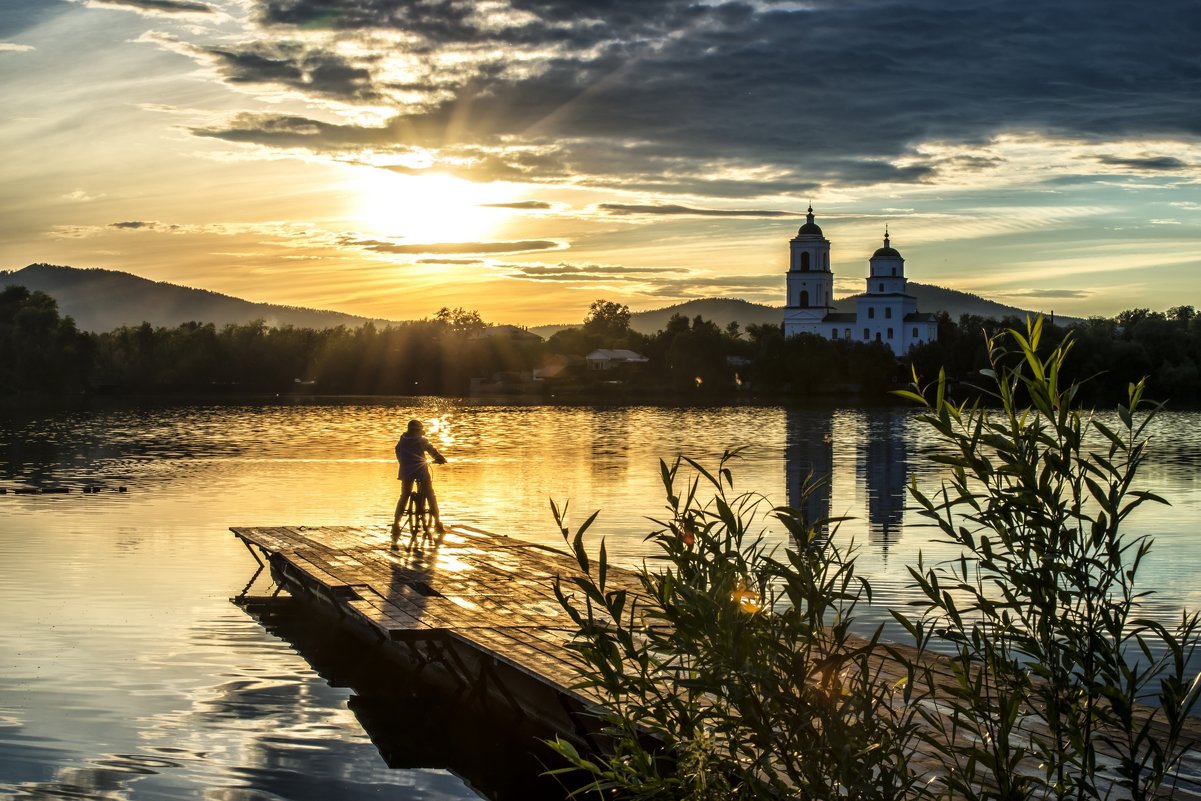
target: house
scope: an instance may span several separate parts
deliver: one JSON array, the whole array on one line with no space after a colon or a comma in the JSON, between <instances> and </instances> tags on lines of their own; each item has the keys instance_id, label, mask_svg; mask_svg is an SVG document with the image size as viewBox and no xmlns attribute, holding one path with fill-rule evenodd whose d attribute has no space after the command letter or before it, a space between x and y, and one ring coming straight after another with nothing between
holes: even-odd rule
<instances>
[{"instance_id":1,"label":"house","mask_svg":"<svg viewBox=\"0 0 1201 801\"><path fill-rule=\"evenodd\" d=\"M585 357L589 370L606 371L618 366L644 364L648 362L648 358L630 350L622 349L598 349L591 352Z\"/></svg>"}]
</instances>

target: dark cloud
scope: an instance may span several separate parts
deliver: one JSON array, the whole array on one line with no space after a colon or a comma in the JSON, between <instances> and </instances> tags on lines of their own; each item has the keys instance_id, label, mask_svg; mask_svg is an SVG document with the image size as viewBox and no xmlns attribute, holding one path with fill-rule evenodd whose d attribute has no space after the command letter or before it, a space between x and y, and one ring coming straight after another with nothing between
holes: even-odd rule
<instances>
[{"instance_id":1,"label":"dark cloud","mask_svg":"<svg viewBox=\"0 0 1201 801\"><path fill-rule=\"evenodd\" d=\"M673 205L638 205L607 203L601 203L599 209L613 214L624 215L672 215L761 218L768 217L798 217L798 212L758 210L714 209L702 209Z\"/></svg>"},{"instance_id":2,"label":"dark cloud","mask_svg":"<svg viewBox=\"0 0 1201 801\"><path fill-rule=\"evenodd\" d=\"M166 224L156 221L122 221L109 224L109 227L117 229L130 230L162 230L173 231L179 228L177 224Z\"/></svg>"},{"instance_id":3,"label":"dark cloud","mask_svg":"<svg viewBox=\"0 0 1201 801\"><path fill-rule=\"evenodd\" d=\"M999 0L967 0L950 6L942 0L826 0L786 4L681 0L611 0L583 6L573 0L513 0L490 8L453 0L265 0L259 5L263 42L212 51L229 82L283 84L300 91L356 103L390 98L397 115L383 126L336 125L283 117L243 118L196 132L228 140L318 151L435 149L454 155L461 175L478 180L581 178L593 185L721 197L811 193L827 185L925 182L947 168L985 169L993 164L985 155L956 164L922 163L914 147L923 142L983 143L1006 131L1031 131L1096 140L1144 136L1201 137L1201 115L1196 114L1195 87L1201 84L1201 61L1190 56L1201 37L1201 15L1192 0L1096 5L1085 0L1053 0L1019 7ZM399 87L375 60L283 47L296 29L337 31L342 38L403 31L403 54L423 65ZM1148 159L1137 168L1171 170L1170 160ZM434 57L456 54L455 69L444 69ZM529 149L506 153L515 142Z\"/></svg>"},{"instance_id":4,"label":"dark cloud","mask_svg":"<svg viewBox=\"0 0 1201 801\"><path fill-rule=\"evenodd\" d=\"M694 273L681 268L647 268L600 264L576 264L563 262L555 265L528 265L514 264L498 265L512 278L543 282L612 286L621 283L629 293L649 297L664 297L676 299L694 297L727 296L751 297L773 300L778 298L783 288L783 277L778 274L745 276L741 275L714 276Z\"/></svg>"},{"instance_id":5,"label":"dark cloud","mask_svg":"<svg viewBox=\"0 0 1201 801\"><path fill-rule=\"evenodd\" d=\"M237 48L203 48L217 62L219 71L230 83L258 83L283 85L308 93L352 101L373 101L379 98L370 70L365 66L353 63L341 56L292 42L260 42Z\"/></svg>"},{"instance_id":6,"label":"dark cloud","mask_svg":"<svg viewBox=\"0 0 1201 801\"><path fill-rule=\"evenodd\" d=\"M562 243L546 240L533 240L502 242L464 242L442 243L407 244L376 240L363 240L343 239L340 244L350 247L357 247L381 253L400 254L482 254L527 252L558 249L563 247Z\"/></svg>"},{"instance_id":7,"label":"dark cloud","mask_svg":"<svg viewBox=\"0 0 1201 801\"><path fill-rule=\"evenodd\" d=\"M520 202L486 204L479 204L483 207L490 208L498 208L518 210L548 210L553 207L550 203L542 201L520 201Z\"/></svg>"},{"instance_id":8,"label":"dark cloud","mask_svg":"<svg viewBox=\"0 0 1201 801\"><path fill-rule=\"evenodd\" d=\"M502 269L510 270L510 276L543 281L582 281L623 279L644 282L650 276L679 273L677 268L634 268L615 265L589 264L573 264L564 262L554 265L524 265L520 264L502 265Z\"/></svg>"},{"instance_id":9,"label":"dark cloud","mask_svg":"<svg viewBox=\"0 0 1201 801\"><path fill-rule=\"evenodd\" d=\"M1164 156L1139 158L1128 158L1108 156L1097 159L1104 164L1114 166L1128 167L1133 169L1147 171L1178 171L1188 167L1187 163L1177 158Z\"/></svg>"},{"instance_id":10,"label":"dark cloud","mask_svg":"<svg viewBox=\"0 0 1201 801\"><path fill-rule=\"evenodd\" d=\"M175 14L180 13L195 13L210 14L215 12L215 8L209 4L192 0L91 0L94 5L128 8L157 13Z\"/></svg>"}]
</instances>

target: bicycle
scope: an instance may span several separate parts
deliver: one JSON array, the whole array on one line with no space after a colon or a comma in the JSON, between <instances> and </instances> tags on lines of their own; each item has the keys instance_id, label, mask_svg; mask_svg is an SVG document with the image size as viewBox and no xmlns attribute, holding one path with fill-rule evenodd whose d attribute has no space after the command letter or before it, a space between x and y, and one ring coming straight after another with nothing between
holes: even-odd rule
<instances>
[{"instance_id":1,"label":"bicycle","mask_svg":"<svg viewBox=\"0 0 1201 801\"><path fill-rule=\"evenodd\" d=\"M406 524L412 538L416 539L419 526L423 539L429 539L431 530L434 526L433 514L428 507L427 501L426 482L421 479L415 479L413 489L408 500L407 507L404 511L402 526L396 531L397 536Z\"/></svg>"}]
</instances>

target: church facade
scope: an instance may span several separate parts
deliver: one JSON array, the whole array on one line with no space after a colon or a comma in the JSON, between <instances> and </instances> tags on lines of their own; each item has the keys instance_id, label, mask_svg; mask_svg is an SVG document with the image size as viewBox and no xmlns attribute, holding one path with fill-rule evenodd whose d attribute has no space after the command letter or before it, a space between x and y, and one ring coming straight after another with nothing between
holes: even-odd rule
<instances>
[{"instance_id":1,"label":"church facade","mask_svg":"<svg viewBox=\"0 0 1201 801\"><path fill-rule=\"evenodd\" d=\"M784 312L784 333L786 337L809 333L832 340L847 339L863 342L880 342L889 346L896 355L903 355L913 346L937 340L937 322L934 314L918 312L915 298L907 294L903 258L892 246L886 230L883 246L870 257L865 292L855 298L855 313L834 311L833 273L830 267L830 243L814 220L814 213L810 206L804 223L790 243L790 257L787 275L787 297Z\"/></svg>"}]
</instances>

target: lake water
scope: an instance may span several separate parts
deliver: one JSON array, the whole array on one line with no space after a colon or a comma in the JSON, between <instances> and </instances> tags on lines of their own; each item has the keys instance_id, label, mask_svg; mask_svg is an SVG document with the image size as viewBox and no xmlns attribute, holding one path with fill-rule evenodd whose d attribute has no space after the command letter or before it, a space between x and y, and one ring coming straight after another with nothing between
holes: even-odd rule
<instances>
[{"instance_id":1,"label":"lake water","mask_svg":"<svg viewBox=\"0 0 1201 801\"><path fill-rule=\"evenodd\" d=\"M735 408L586 408L489 406L433 398L328 402L316 400L240 405L118 406L0 418L0 576L0 794L18 797L280 799L478 799L456 755L433 747L460 735L434 724L439 714L418 692L388 708L368 706L320 655L345 651L336 643L303 644L305 626L288 609L244 609L229 600L242 592L256 564L227 528L237 525L387 525L397 493L392 445L409 417L424 419L434 442L452 462L434 473L445 519L552 545L562 544L549 513L549 500L570 501L574 521L600 508L594 533L606 536L611 556L632 565L646 552L642 540L664 507L657 460L681 453L711 465L726 447L746 446L735 468L736 489L759 492L777 504L792 501L802 478L809 470L832 476L828 490L810 500L814 512L850 516L836 536L861 544L859 568L876 590L875 620L909 598L906 568L919 554L946 554L904 504L908 480L931 486L939 476L917 453L929 437L910 410ZM1156 536L1156 547L1140 574L1143 586L1156 589L1155 612L1166 617L1200 606L1201 412L1173 412L1161 416L1143 483L1173 503L1138 511L1132 529ZM70 494L17 495L14 488L66 486ZM466 750L509 758L483 738ZM401 724L400 743L379 732L387 721Z\"/></svg>"}]
</instances>

